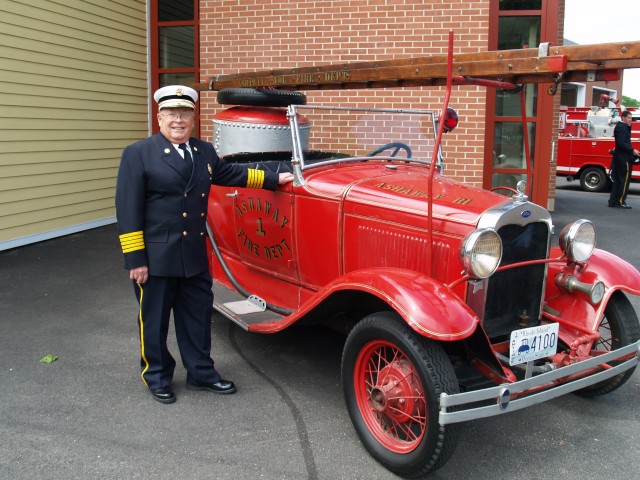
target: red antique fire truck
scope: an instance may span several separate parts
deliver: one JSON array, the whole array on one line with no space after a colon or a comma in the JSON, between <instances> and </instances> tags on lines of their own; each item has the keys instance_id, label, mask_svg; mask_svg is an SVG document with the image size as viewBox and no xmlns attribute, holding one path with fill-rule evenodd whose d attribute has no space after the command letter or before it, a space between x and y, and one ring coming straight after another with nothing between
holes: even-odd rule
<instances>
[{"instance_id":1,"label":"red antique fire truck","mask_svg":"<svg viewBox=\"0 0 640 480\"><path fill-rule=\"evenodd\" d=\"M561 128L558 141L558 153L556 174L565 177L570 181L578 179L583 190L597 192L610 188L610 181L609 174L612 155L611 151L615 146L613 131L624 107L620 105L620 101L603 94L600 99L598 106L588 107L570 107L561 112ZM632 144L636 147L640 146L640 108L629 108L632 114ZM632 171L632 182L640 182L640 170ZM613 103L615 107L609 107L609 102Z\"/></svg>"},{"instance_id":2,"label":"red antique fire truck","mask_svg":"<svg viewBox=\"0 0 640 480\"><path fill-rule=\"evenodd\" d=\"M214 116L214 146L223 159L269 170L293 172L295 181L273 192L213 186L209 199L210 261L217 310L250 333L278 332L296 323L337 325L348 333L342 357L342 381L347 410L364 446L376 460L398 475L417 478L442 466L452 455L464 421L511 412L572 392L588 397L610 393L629 379L639 361L640 323L627 295L640 295L640 273L629 263L595 247L595 230L590 220L580 219L559 230L559 247L551 247L553 224L549 211L526 200L524 181L514 190L487 191L465 185L445 177L441 144L443 132L456 127L458 117L448 104L453 84L470 83L506 89L523 82L553 82L586 78L585 68L597 71L609 68L640 67L640 42L583 47L557 47L457 55L453 61L451 39L448 55L217 76L197 88L216 90L218 102L226 107ZM296 90L447 84L441 111L346 106L306 105L306 95Z\"/></svg>"}]
</instances>

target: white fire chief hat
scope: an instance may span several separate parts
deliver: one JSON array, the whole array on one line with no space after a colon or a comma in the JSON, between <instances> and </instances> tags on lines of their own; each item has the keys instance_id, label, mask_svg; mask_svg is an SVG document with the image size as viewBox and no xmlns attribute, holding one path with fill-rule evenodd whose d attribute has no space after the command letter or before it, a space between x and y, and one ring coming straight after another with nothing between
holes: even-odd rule
<instances>
[{"instance_id":1,"label":"white fire chief hat","mask_svg":"<svg viewBox=\"0 0 640 480\"><path fill-rule=\"evenodd\" d=\"M166 108L188 108L195 109L195 103L198 99L198 93L192 88L181 85L170 85L158 89L154 94L154 99L158 104L158 109L160 110Z\"/></svg>"}]
</instances>

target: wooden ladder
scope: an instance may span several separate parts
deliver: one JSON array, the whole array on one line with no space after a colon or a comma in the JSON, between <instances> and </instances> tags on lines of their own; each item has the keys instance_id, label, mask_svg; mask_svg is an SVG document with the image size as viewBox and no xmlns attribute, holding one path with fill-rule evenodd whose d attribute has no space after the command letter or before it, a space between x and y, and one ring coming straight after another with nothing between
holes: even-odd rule
<instances>
[{"instance_id":1,"label":"wooden ladder","mask_svg":"<svg viewBox=\"0 0 640 480\"><path fill-rule=\"evenodd\" d=\"M502 88L501 85L531 83L551 83L547 93L555 94L558 84L564 82L583 82L619 80L623 68L640 68L640 42L621 42L607 44L564 46L541 45L538 49L533 48L456 54L452 58L454 84L476 84ZM434 55L381 61L358 62L216 75L208 82L193 85L198 90L220 90L226 88L244 88L263 87L294 90L322 90L430 86L446 85L447 80L447 54Z\"/></svg>"}]
</instances>

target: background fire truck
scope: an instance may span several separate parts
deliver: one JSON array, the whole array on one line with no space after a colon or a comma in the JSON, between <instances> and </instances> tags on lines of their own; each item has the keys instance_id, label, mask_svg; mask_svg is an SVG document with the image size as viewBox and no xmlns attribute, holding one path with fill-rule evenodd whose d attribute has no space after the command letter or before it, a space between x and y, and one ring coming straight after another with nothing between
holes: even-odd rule
<instances>
[{"instance_id":1,"label":"background fire truck","mask_svg":"<svg viewBox=\"0 0 640 480\"><path fill-rule=\"evenodd\" d=\"M557 175L566 177L568 181L579 180L582 189L586 191L597 192L608 190L611 186L610 175L611 151L615 146L615 141L613 137L613 131L620 118L620 114L625 108L620 103L619 99L613 99L604 93L600 99L599 105L590 107L569 107L561 112L558 145ZM631 107L627 109L632 112L632 143L637 149L640 144L640 108ZM640 168L635 168L632 174L632 182L640 182ZM610 108L611 103L616 106Z\"/></svg>"}]
</instances>

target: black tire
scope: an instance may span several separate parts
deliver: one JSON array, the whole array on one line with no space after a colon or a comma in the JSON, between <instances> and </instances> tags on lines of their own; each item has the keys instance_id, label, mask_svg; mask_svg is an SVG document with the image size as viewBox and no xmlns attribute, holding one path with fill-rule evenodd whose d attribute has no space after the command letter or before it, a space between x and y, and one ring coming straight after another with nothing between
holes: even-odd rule
<instances>
[{"instance_id":1,"label":"black tire","mask_svg":"<svg viewBox=\"0 0 640 480\"><path fill-rule=\"evenodd\" d=\"M600 340L592 347L597 350L608 351L617 349L635 342L640 338L640 323L633 307L623 292L617 291L610 299L606 307L605 314L599 329L601 336ZM631 376L636 368L634 367L614 377L582 389L576 391L575 394L585 397L592 397L607 394L622 386Z\"/></svg>"},{"instance_id":2,"label":"black tire","mask_svg":"<svg viewBox=\"0 0 640 480\"><path fill-rule=\"evenodd\" d=\"M356 431L364 446L375 459L390 470L404 477L420 477L444 465L454 452L458 435L457 425L442 425L438 423L440 393L458 393L459 387L452 365L440 343L421 337L411 330L395 312L382 312L367 316L356 325L347 338L342 356L342 380L347 408Z\"/></svg>"},{"instance_id":3,"label":"black tire","mask_svg":"<svg viewBox=\"0 0 640 480\"><path fill-rule=\"evenodd\" d=\"M609 180L604 169L597 167L588 167L583 170L580 176L580 183L582 190L590 192L601 192L605 190L609 187Z\"/></svg>"},{"instance_id":4,"label":"black tire","mask_svg":"<svg viewBox=\"0 0 640 480\"><path fill-rule=\"evenodd\" d=\"M261 89L255 88L229 88L220 90L217 95L217 102L221 104L278 107L285 107L289 105L306 105L306 95L300 92L288 90Z\"/></svg>"}]
</instances>

